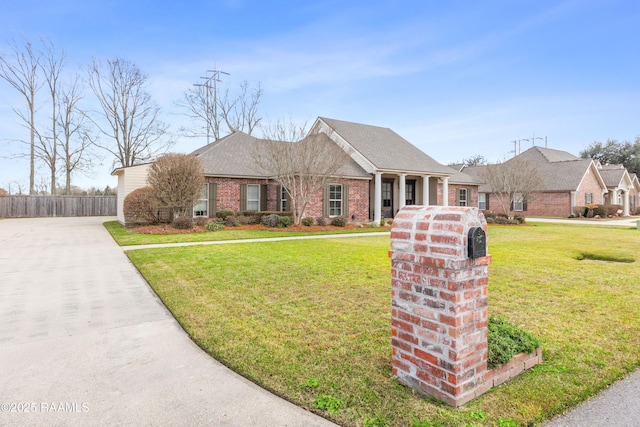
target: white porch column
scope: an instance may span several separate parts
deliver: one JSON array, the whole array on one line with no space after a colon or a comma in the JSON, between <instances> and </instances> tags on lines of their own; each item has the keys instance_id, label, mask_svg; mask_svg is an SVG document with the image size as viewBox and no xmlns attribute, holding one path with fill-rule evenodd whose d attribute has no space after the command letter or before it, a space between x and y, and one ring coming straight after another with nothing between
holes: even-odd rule
<instances>
[{"instance_id":1,"label":"white porch column","mask_svg":"<svg viewBox=\"0 0 640 427\"><path fill-rule=\"evenodd\" d=\"M576 193L575 191L571 191L570 194L570 208L569 215L571 215L573 214L573 210L576 205Z\"/></svg>"},{"instance_id":2,"label":"white porch column","mask_svg":"<svg viewBox=\"0 0 640 427\"><path fill-rule=\"evenodd\" d=\"M399 187L399 209L405 206L406 202L406 174L400 174Z\"/></svg>"},{"instance_id":3,"label":"white porch column","mask_svg":"<svg viewBox=\"0 0 640 427\"><path fill-rule=\"evenodd\" d=\"M430 176L428 175L424 175L423 177L422 175L423 185L422 187L423 191L423 195L422 197L423 203L421 203L425 206L429 206L429 180Z\"/></svg>"},{"instance_id":4,"label":"white porch column","mask_svg":"<svg viewBox=\"0 0 640 427\"><path fill-rule=\"evenodd\" d=\"M630 214L629 206L630 202L629 197L631 192L627 189L628 190L624 190L623 205L623 216L629 216Z\"/></svg>"},{"instance_id":5,"label":"white porch column","mask_svg":"<svg viewBox=\"0 0 640 427\"><path fill-rule=\"evenodd\" d=\"M442 189L443 197L442 206L448 206L448 182L449 178L448 177L444 177L442 178L443 184L443 191Z\"/></svg>"},{"instance_id":6,"label":"white porch column","mask_svg":"<svg viewBox=\"0 0 640 427\"><path fill-rule=\"evenodd\" d=\"M381 221L382 198L382 189L381 172L375 172L374 189L374 216L373 218L375 223L377 224Z\"/></svg>"}]
</instances>

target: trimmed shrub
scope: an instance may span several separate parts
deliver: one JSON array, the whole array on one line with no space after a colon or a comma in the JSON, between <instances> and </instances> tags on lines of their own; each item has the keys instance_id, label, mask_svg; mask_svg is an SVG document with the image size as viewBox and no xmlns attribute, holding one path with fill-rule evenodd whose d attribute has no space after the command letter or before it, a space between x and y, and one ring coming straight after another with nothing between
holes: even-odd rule
<instances>
[{"instance_id":1,"label":"trimmed shrub","mask_svg":"<svg viewBox=\"0 0 640 427\"><path fill-rule=\"evenodd\" d=\"M593 209L592 208L593 213L593 217L597 215L601 217L605 217L607 214L607 207L604 205L595 205Z\"/></svg>"},{"instance_id":2,"label":"trimmed shrub","mask_svg":"<svg viewBox=\"0 0 640 427\"><path fill-rule=\"evenodd\" d=\"M607 210L607 216L618 216L618 212L622 213L623 209L623 205L613 204L612 205L608 205L606 206Z\"/></svg>"},{"instance_id":3,"label":"trimmed shrub","mask_svg":"<svg viewBox=\"0 0 640 427\"><path fill-rule=\"evenodd\" d=\"M572 214L576 217L586 217L589 210L590 209L586 206L574 206L572 210Z\"/></svg>"},{"instance_id":4,"label":"trimmed shrub","mask_svg":"<svg viewBox=\"0 0 640 427\"><path fill-rule=\"evenodd\" d=\"M342 227L346 226L348 221L346 217L342 216L340 216L332 218L331 223L331 225L335 226Z\"/></svg>"},{"instance_id":5,"label":"trimmed shrub","mask_svg":"<svg viewBox=\"0 0 640 427\"><path fill-rule=\"evenodd\" d=\"M265 216L270 215L287 216L292 218L293 214L292 212L268 211L240 211L238 216L242 216L255 217L256 219L255 224L259 224L262 223L262 218Z\"/></svg>"},{"instance_id":6,"label":"trimmed shrub","mask_svg":"<svg viewBox=\"0 0 640 427\"><path fill-rule=\"evenodd\" d=\"M194 219L194 224L197 226L206 226L210 221L211 220L207 217L199 216Z\"/></svg>"},{"instance_id":7,"label":"trimmed shrub","mask_svg":"<svg viewBox=\"0 0 640 427\"><path fill-rule=\"evenodd\" d=\"M276 214L271 214L263 216L262 215L261 222L262 224L268 227L278 227L278 225L280 220L280 216Z\"/></svg>"},{"instance_id":8,"label":"trimmed shrub","mask_svg":"<svg viewBox=\"0 0 640 427\"><path fill-rule=\"evenodd\" d=\"M213 232L222 230L224 227L224 225L220 222L216 222L218 221L209 223L205 226L206 230Z\"/></svg>"},{"instance_id":9,"label":"trimmed shrub","mask_svg":"<svg viewBox=\"0 0 640 427\"><path fill-rule=\"evenodd\" d=\"M227 227L234 227L239 225L239 222L236 216L227 216L225 222L224 222Z\"/></svg>"},{"instance_id":10,"label":"trimmed shrub","mask_svg":"<svg viewBox=\"0 0 640 427\"><path fill-rule=\"evenodd\" d=\"M279 216L278 225L276 225L280 228L284 228L288 227L291 223L291 218L287 216Z\"/></svg>"},{"instance_id":11,"label":"trimmed shrub","mask_svg":"<svg viewBox=\"0 0 640 427\"><path fill-rule=\"evenodd\" d=\"M301 220L301 224L308 227L312 226L314 223L314 219L309 217L306 217Z\"/></svg>"},{"instance_id":12,"label":"trimmed shrub","mask_svg":"<svg viewBox=\"0 0 640 427\"><path fill-rule=\"evenodd\" d=\"M172 227L176 229L188 230L193 228L193 220L191 217L183 216L179 216L175 218L171 224L171 228Z\"/></svg>"},{"instance_id":13,"label":"trimmed shrub","mask_svg":"<svg viewBox=\"0 0 640 427\"><path fill-rule=\"evenodd\" d=\"M134 190L125 197L123 209L126 224L155 224L159 222L159 219L156 214L158 210L158 204L156 199L154 190L150 187L145 187Z\"/></svg>"},{"instance_id":14,"label":"trimmed shrub","mask_svg":"<svg viewBox=\"0 0 640 427\"><path fill-rule=\"evenodd\" d=\"M319 226L326 226L327 224L326 219L323 217L320 217L316 218L316 224Z\"/></svg>"},{"instance_id":15,"label":"trimmed shrub","mask_svg":"<svg viewBox=\"0 0 640 427\"><path fill-rule=\"evenodd\" d=\"M238 224L241 225L246 225L257 224L259 223L258 218L257 216L253 215L248 216L244 215L236 215L235 218Z\"/></svg>"},{"instance_id":16,"label":"trimmed shrub","mask_svg":"<svg viewBox=\"0 0 640 427\"><path fill-rule=\"evenodd\" d=\"M216 217L222 219L224 222L227 218L227 217L235 215L235 212L231 210L225 209L223 210L218 211L215 213Z\"/></svg>"},{"instance_id":17,"label":"trimmed shrub","mask_svg":"<svg viewBox=\"0 0 640 427\"><path fill-rule=\"evenodd\" d=\"M517 224L521 224L525 223L525 217L523 216L516 215L513 219Z\"/></svg>"}]
</instances>

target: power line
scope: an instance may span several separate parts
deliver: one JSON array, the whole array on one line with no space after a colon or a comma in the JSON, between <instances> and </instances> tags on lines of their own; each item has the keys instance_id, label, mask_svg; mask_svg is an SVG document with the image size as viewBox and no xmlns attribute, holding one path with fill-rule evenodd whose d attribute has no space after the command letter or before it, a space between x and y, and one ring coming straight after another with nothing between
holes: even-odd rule
<instances>
[{"instance_id":1,"label":"power line","mask_svg":"<svg viewBox=\"0 0 640 427\"><path fill-rule=\"evenodd\" d=\"M230 73L215 69L206 71L207 75L206 77L199 77L205 80L204 84L194 84L194 86L205 88L205 106L206 110L207 134L207 144L210 144L210 137L212 126L212 118L217 121L217 82L220 82L219 74L230 75ZM210 104L211 90L213 88L213 105ZM211 109L213 109L213 113L212 115Z\"/></svg>"}]
</instances>

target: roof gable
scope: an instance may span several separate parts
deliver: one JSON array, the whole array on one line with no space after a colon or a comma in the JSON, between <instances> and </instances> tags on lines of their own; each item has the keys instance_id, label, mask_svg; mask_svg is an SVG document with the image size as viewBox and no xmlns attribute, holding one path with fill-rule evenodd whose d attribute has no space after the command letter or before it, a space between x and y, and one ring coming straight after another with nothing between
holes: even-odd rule
<instances>
[{"instance_id":1,"label":"roof gable","mask_svg":"<svg viewBox=\"0 0 640 427\"><path fill-rule=\"evenodd\" d=\"M352 158L366 170L371 173L378 171L397 171L446 176L453 174L450 168L439 163L390 129L386 128L319 117L311 130L327 133L334 141L346 144L353 149Z\"/></svg>"}]
</instances>

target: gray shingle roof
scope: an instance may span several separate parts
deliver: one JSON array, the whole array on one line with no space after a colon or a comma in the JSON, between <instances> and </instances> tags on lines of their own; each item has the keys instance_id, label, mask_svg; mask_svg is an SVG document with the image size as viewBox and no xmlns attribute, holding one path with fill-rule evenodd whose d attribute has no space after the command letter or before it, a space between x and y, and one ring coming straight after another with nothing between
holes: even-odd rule
<instances>
[{"instance_id":1,"label":"gray shingle roof","mask_svg":"<svg viewBox=\"0 0 640 427\"><path fill-rule=\"evenodd\" d=\"M623 165L602 165L599 171L607 187L615 187L619 186L622 181L624 177L625 170Z\"/></svg>"},{"instance_id":2,"label":"gray shingle roof","mask_svg":"<svg viewBox=\"0 0 640 427\"><path fill-rule=\"evenodd\" d=\"M202 163L205 176L218 176L260 178L266 178L264 171L255 164L254 157L264 145L264 140L259 139L242 132L235 132L223 138L200 148L191 153L199 157ZM368 174L352 160L338 171L339 176L358 178L371 178ZM327 136L326 142L334 143ZM292 144L289 142L281 142L285 144Z\"/></svg>"},{"instance_id":3,"label":"gray shingle roof","mask_svg":"<svg viewBox=\"0 0 640 427\"><path fill-rule=\"evenodd\" d=\"M449 178L449 183L456 184L462 184L477 185L479 186L483 184L482 180L475 176L466 173L466 169L461 171L455 168L451 167L453 174Z\"/></svg>"},{"instance_id":4,"label":"gray shingle roof","mask_svg":"<svg viewBox=\"0 0 640 427\"><path fill-rule=\"evenodd\" d=\"M559 150L534 146L527 150L521 154L524 154L530 151L536 152L543 156L548 162L556 162L577 160L581 158L568 152Z\"/></svg>"},{"instance_id":5,"label":"gray shingle roof","mask_svg":"<svg viewBox=\"0 0 640 427\"><path fill-rule=\"evenodd\" d=\"M540 173L544 181L543 188L547 191L575 191L578 187L592 162L592 159L582 159L564 151L539 147L533 147L518 155L517 157L525 160L534 166Z\"/></svg>"},{"instance_id":6,"label":"gray shingle roof","mask_svg":"<svg viewBox=\"0 0 640 427\"><path fill-rule=\"evenodd\" d=\"M525 160L530 164L542 175L544 191L575 191L578 187L588 170L593 161L590 159L584 159L574 156L567 152L539 147L533 147L518 155L517 157ZM467 167L462 170L464 172L480 181L487 168L492 167L492 165ZM480 192L490 192L490 188L486 185L482 185L478 188Z\"/></svg>"},{"instance_id":7,"label":"gray shingle roof","mask_svg":"<svg viewBox=\"0 0 640 427\"><path fill-rule=\"evenodd\" d=\"M319 119L329 126L372 164L379 170L414 172L421 174L434 174L448 176L452 174L452 170L448 167L439 163L390 129L386 128L320 117Z\"/></svg>"}]
</instances>

